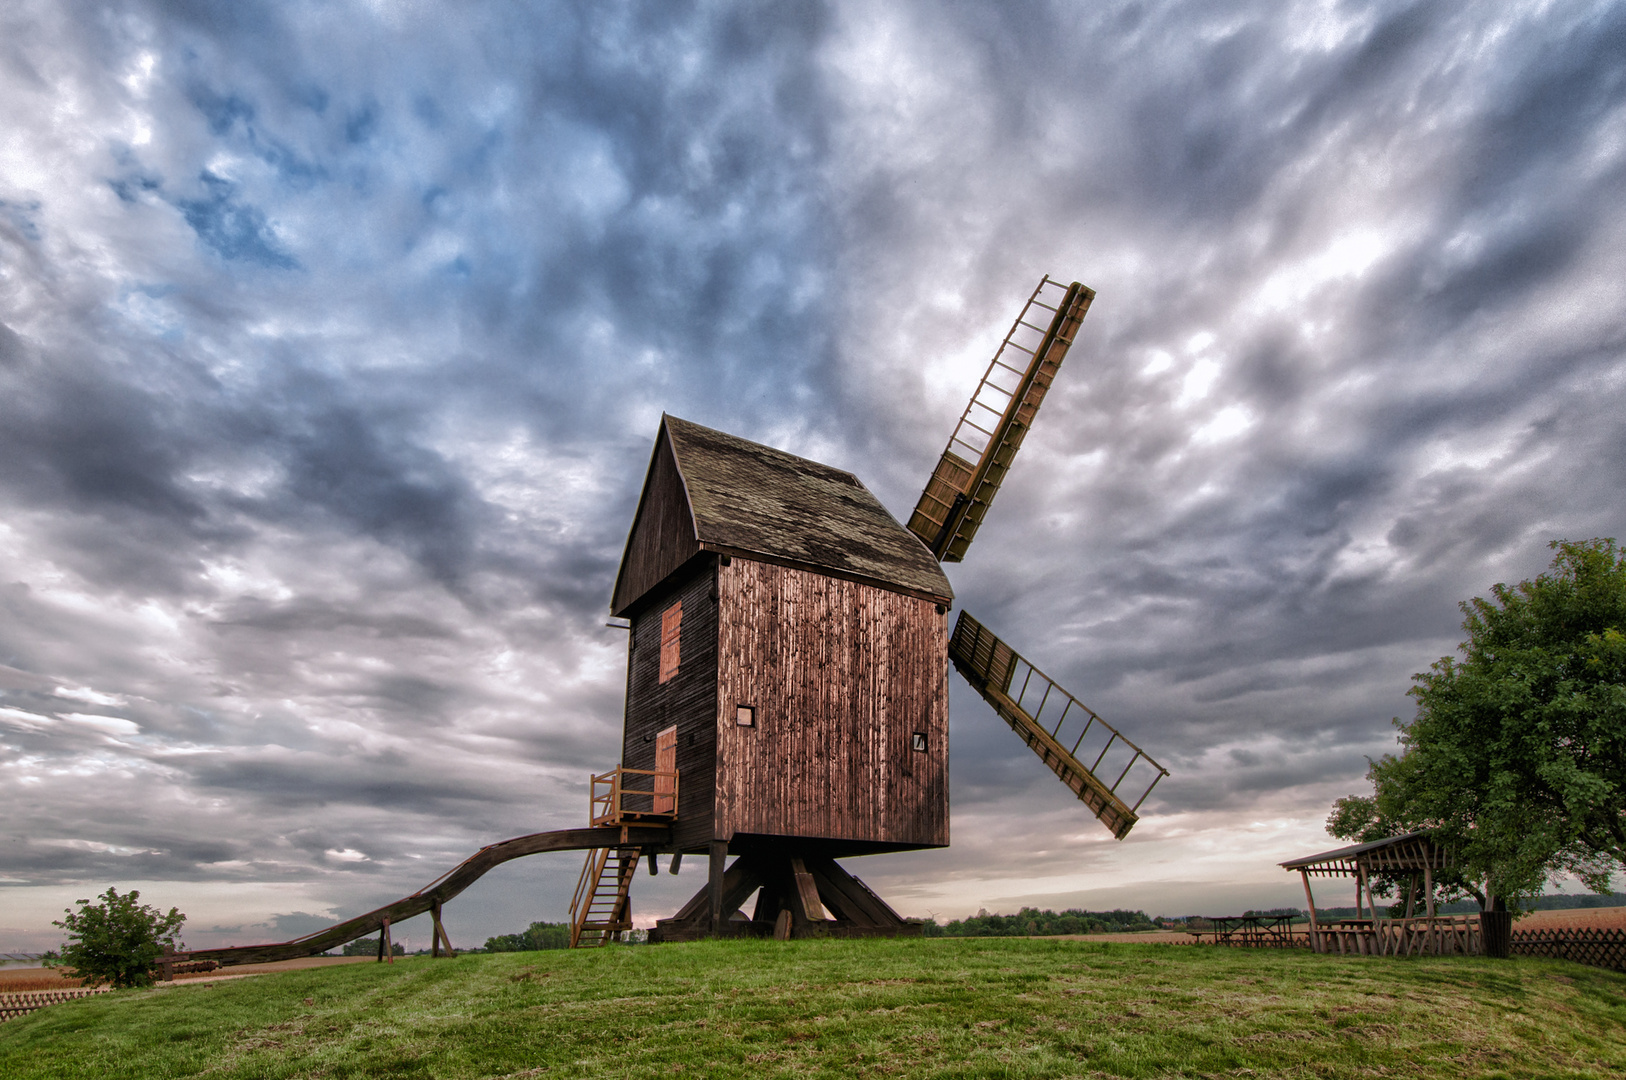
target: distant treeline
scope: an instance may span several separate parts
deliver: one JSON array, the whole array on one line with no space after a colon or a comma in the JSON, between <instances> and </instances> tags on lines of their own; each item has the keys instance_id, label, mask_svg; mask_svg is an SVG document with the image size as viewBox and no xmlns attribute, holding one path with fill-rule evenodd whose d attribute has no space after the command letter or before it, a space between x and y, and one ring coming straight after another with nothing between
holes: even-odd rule
<instances>
[{"instance_id":1,"label":"distant treeline","mask_svg":"<svg viewBox=\"0 0 1626 1080\"><path fill-rule=\"evenodd\" d=\"M342 949L341 956L377 956L379 952L380 940L377 936L355 940L344 945ZM400 956L405 955L405 949L402 943L392 941L391 948L393 955Z\"/></svg>"},{"instance_id":2,"label":"distant treeline","mask_svg":"<svg viewBox=\"0 0 1626 1080\"><path fill-rule=\"evenodd\" d=\"M1061 912L1024 908L1014 915L991 914L982 909L976 916L943 924L928 918L923 927L924 936L982 937L997 936L1052 936L1072 934L1147 931L1159 929L1208 929L1209 919L1198 915L1149 917L1141 910L1091 911L1073 908ZM1552 894L1526 902L1525 910L1545 910L1626 906L1626 893L1604 894ZM1308 911L1292 907L1245 911L1241 914L1270 918L1285 917L1296 923L1308 922ZM1356 918L1355 907L1343 907L1317 907L1318 914L1324 918ZM1474 901L1460 901L1438 907L1440 914L1468 913L1480 910ZM1397 916L1404 913L1403 903L1389 912Z\"/></svg>"},{"instance_id":3,"label":"distant treeline","mask_svg":"<svg viewBox=\"0 0 1626 1080\"><path fill-rule=\"evenodd\" d=\"M1018 913L1010 915L991 914L983 910L973 917L940 925L933 918L926 921L922 930L925 936L981 937L1000 936L1048 936L1074 934L1150 930L1158 928L1143 911L1118 910L1095 912L1079 909L1070 909L1060 912L1023 907Z\"/></svg>"},{"instance_id":4,"label":"distant treeline","mask_svg":"<svg viewBox=\"0 0 1626 1080\"><path fill-rule=\"evenodd\" d=\"M517 934L502 935L488 938L484 947L484 952L519 952L569 948L571 928L569 923L534 922L524 931Z\"/></svg>"}]
</instances>

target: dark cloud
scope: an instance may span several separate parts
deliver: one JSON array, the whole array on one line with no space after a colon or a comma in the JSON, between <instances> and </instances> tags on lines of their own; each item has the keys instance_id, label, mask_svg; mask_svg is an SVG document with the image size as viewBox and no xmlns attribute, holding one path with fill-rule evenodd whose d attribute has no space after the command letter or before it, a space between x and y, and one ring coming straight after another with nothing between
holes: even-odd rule
<instances>
[{"instance_id":1,"label":"dark cloud","mask_svg":"<svg viewBox=\"0 0 1626 1080\"><path fill-rule=\"evenodd\" d=\"M603 626L609 589L660 412L671 411L855 471L901 518L1017 306L1043 270L1096 287L1097 304L967 562L951 570L959 601L1169 767L1130 840L1116 845L963 685L953 690L954 847L869 860L860 873L911 912L952 914L1019 897L1094 898L1170 911L1158 898L1274 889L1273 860L1321 843L1324 811L1391 742L1410 676L1456 643L1459 599L1540 571L1552 536L1621 535L1622 148L1626 15L1611 5L1481 9L1439 4L736 5L554 3L526 10L131 3L10 5L0 25L0 561L0 784L12 813L0 835L0 868L18 948L85 882L168 882L210 940L296 933L418 888L485 842L581 821L583 776L616 756L625 639ZM499 872L468 894L456 934L477 939L561 914L575 871L552 857ZM640 878L639 913L669 911L699 882ZM1241 834L1259 866L1217 859Z\"/></svg>"}]
</instances>

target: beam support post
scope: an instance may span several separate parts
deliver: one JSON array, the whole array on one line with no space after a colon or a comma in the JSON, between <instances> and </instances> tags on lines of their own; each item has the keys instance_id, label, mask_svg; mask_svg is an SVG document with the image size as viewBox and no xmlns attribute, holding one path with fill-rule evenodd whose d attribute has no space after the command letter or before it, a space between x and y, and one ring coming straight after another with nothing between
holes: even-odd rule
<instances>
[{"instance_id":1,"label":"beam support post","mask_svg":"<svg viewBox=\"0 0 1626 1080\"><path fill-rule=\"evenodd\" d=\"M1309 931L1310 944L1313 952L1320 953L1324 950L1320 939L1317 913L1307 870L1301 868L1301 876L1307 904L1310 922Z\"/></svg>"},{"instance_id":2,"label":"beam support post","mask_svg":"<svg viewBox=\"0 0 1626 1080\"><path fill-rule=\"evenodd\" d=\"M723 905L724 877L728 852L728 845L727 841L712 840L709 845L708 892L709 922L713 933L721 930L725 914L722 910Z\"/></svg>"}]
</instances>

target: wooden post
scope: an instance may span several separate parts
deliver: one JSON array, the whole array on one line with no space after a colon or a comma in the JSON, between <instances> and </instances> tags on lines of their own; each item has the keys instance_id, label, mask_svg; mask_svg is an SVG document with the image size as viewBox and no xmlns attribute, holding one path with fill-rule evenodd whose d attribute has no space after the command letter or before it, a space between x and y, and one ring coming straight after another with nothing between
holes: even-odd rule
<instances>
[{"instance_id":1,"label":"wooden post","mask_svg":"<svg viewBox=\"0 0 1626 1080\"><path fill-rule=\"evenodd\" d=\"M669 874L676 876L679 872L683 853L680 851L673 854L669 866Z\"/></svg>"},{"instance_id":2,"label":"wooden post","mask_svg":"<svg viewBox=\"0 0 1626 1080\"><path fill-rule=\"evenodd\" d=\"M710 924L713 933L721 930L725 914L722 910L723 888L723 880L726 869L728 846L726 841L712 840L709 846L709 866L708 889Z\"/></svg>"},{"instance_id":3,"label":"wooden post","mask_svg":"<svg viewBox=\"0 0 1626 1080\"><path fill-rule=\"evenodd\" d=\"M442 905L440 901L434 901L431 906L432 924L432 958L441 956L442 943L444 942L445 955L449 957L456 956L442 922Z\"/></svg>"},{"instance_id":4,"label":"wooden post","mask_svg":"<svg viewBox=\"0 0 1626 1080\"><path fill-rule=\"evenodd\" d=\"M1310 922L1309 933L1310 944L1313 952L1319 953L1323 951L1319 934L1318 919L1308 874L1307 869L1301 869L1301 876L1307 903Z\"/></svg>"},{"instance_id":5,"label":"wooden post","mask_svg":"<svg viewBox=\"0 0 1626 1080\"><path fill-rule=\"evenodd\" d=\"M393 948L390 933L390 921L389 917L383 917L380 936L378 961L393 964Z\"/></svg>"},{"instance_id":6,"label":"wooden post","mask_svg":"<svg viewBox=\"0 0 1626 1080\"><path fill-rule=\"evenodd\" d=\"M794 896L792 908L793 912L806 922L822 922L823 911L816 885L801 856L790 859L790 867Z\"/></svg>"},{"instance_id":7,"label":"wooden post","mask_svg":"<svg viewBox=\"0 0 1626 1080\"><path fill-rule=\"evenodd\" d=\"M166 982L172 982L174 977L174 958L175 950L173 945L165 945L163 957L160 962L162 973L162 980Z\"/></svg>"},{"instance_id":8,"label":"wooden post","mask_svg":"<svg viewBox=\"0 0 1626 1080\"><path fill-rule=\"evenodd\" d=\"M658 873L657 857L656 852L652 849L648 849L648 862L649 874L655 877Z\"/></svg>"}]
</instances>

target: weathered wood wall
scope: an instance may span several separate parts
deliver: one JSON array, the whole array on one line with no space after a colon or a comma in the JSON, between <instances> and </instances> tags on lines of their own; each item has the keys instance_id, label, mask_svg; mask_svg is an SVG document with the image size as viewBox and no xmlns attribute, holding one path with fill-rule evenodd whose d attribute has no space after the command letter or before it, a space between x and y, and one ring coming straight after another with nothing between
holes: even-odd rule
<instances>
[{"instance_id":1,"label":"weathered wood wall","mask_svg":"<svg viewBox=\"0 0 1626 1080\"><path fill-rule=\"evenodd\" d=\"M931 846L949 843L947 651L947 617L930 601L805 571L736 558L717 570L717 688L714 714L717 735L715 836L724 840L741 833ZM738 727L734 713L739 704L756 707L755 727ZM925 752L911 750L911 736L919 731L928 737Z\"/></svg>"},{"instance_id":2,"label":"weathered wood wall","mask_svg":"<svg viewBox=\"0 0 1626 1080\"><path fill-rule=\"evenodd\" d=\"M664 425L658 437L638 510L630 533L624 561L611 603L612 614L624 616L632 604L700 551L694 523Z\"/></svg>"},{"instance_id":3,"label":"weathered wood wall","mask_svg":"<svg viewBox=\"0 0 1626 1080\"><path fill-rule=\"evenodd\" d=\"M716 559L702 558L647 597L632 617L622 764L627 768L654 769L657 733L669 726L677 726L678 812L673 839L680 851L704 848L712 839L717 701L717 638ZM660 679L662 613L676 600L684 604L679 633L679 660L677 673L663 684Z\"/></svg>"}]
</instances>

